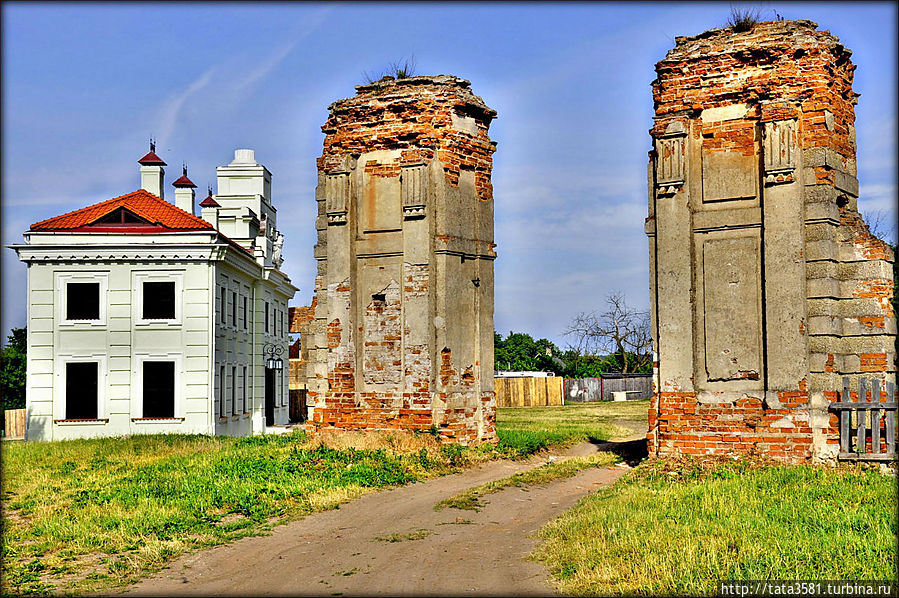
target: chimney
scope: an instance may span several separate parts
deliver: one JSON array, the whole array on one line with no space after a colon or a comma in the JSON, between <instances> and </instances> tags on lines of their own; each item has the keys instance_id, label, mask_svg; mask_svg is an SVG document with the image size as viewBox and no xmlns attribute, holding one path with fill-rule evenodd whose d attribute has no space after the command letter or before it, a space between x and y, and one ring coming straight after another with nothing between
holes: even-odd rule
<instances>
[{"instance_id":1,"label":"chimney","mask_svg":"<svg viewBox=\"0 0 899 598\"><path fill-rule=\"evenodd\" d=\"M215 200L212 195L212 190L210 186L208 189L208 196L199 204L201 208L201 215L202 219L210 223L214 228L218 229L218 210L220 206Z\"/></svg>"},{"instance_id":2,"label":"chimney","mask_svg":"<svg viewBox=\"0 0 899 598\"><path fill-rule=\"evenodd\" d=\"M139 160L141 177L141 188L163 199L164 199L164 190L163 186L164 178L164 167L167 164L155 154L155 141L150 140L150 150L144 157Z\"/></svg>"},{"instance_id":3,"label":"chimney","mask_svg":"<svg viewBox=\"0 0 899 598\"><path fill-rule=\"evenodd\" d=\"M182 176L172 183L175 188L175 206L188 212L195 216L194 207L194 202L195 194L194 190L196 186L187 176L187 169L185 165L182 166Z\"/></svg>"}]
</instances>

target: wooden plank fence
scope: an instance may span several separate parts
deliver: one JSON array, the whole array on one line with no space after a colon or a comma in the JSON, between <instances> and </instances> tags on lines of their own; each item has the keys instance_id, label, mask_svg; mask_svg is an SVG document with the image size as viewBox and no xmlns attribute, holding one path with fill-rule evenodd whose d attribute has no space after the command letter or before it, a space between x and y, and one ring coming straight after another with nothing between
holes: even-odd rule
<instances>
[{"instance_id":1,"label":"wooden plank fence","mask_svg":"<svg viewBox=\"0 0 899 598\"><path fill-rule=\"evenodd\" d=\"M497 407L563 406L563 377L516 377L502 378L498 377L494 379Z\"/></svg>"},{"instance_id":2,"label":"wooden plank fence","mask_svg":"<svg viewBox=\"0 0 899 598\"><path fill-rule=\"evenodd\" d=\"M857 401L852 401L849 378L843 378L842 389L839 402L831 403L830 408L838 413L840 417L839 431L840 439L840 448L839 459L867 461L888 461L896 458L896 421L898 404L894 382L887 381L884 385L885 392L881 393L881 381L877 379L872 381L862 378L858 381Z\"/></svg>"},{"instance_id":3,"label":"wooden plank fence","mask_svg":"<svg viewBox=\"0 0 899 598\"><path fill-rule=\"evenodd\" d=\"M5 439L23 439L25 435L26 409L5 410L4 414L5 426L4 424Z\"/></svg>"}]
</instances>

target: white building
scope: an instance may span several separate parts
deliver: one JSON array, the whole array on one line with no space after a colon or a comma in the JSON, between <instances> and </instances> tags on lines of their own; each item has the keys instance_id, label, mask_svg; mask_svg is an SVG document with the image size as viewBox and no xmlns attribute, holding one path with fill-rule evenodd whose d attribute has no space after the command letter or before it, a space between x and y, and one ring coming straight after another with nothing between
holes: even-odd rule
<instances>
[{"instance_id":1,"label":"white building","mask_svg":"<svg viewBox=\"0 0 899 598\"><path fill-rule=\"evenodd\" d=\"M234 161L217 169L218 193L200 202L202 218L194 214L195 187L186 174L174 182L174 205L163 200L164 162L152 150L141 159L141 190L33 224L24 234L25 244L11 246L27 265L27 439L47 440L146 433L189 433L243 435L264 432L266 427L288 423L288 302L297 290L280 268L283 237L276 227L276 211L271 200L271 173L255 161L253 150L236 150Z\"/></svg>"}]
</instances>

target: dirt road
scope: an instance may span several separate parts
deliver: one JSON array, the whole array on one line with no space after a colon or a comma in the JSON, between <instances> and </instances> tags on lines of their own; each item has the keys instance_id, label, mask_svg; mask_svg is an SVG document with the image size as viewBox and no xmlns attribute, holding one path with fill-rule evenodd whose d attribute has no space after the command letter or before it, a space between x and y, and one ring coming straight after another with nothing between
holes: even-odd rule
<instances>
[{"instance_id":1,"label":"dirt road","mask_svg":"<svg viewBox=\"0 0 899 598\"><path fill-rule=\"evenodd\" d=\"M331 511L315 514L275 528L269 536L242 539L233 543L179 558L167 569L129 589L129 593L140 595L200 594L205 595L374 595L471 595L553 594L543 565L524 559L536 546L538 539L530 537L542 524L566 510L592 490L612 483L627 469L623 466L582 471L577 476L542 487L510 488L488 496L489 504L479 512L450 509L435 511L434 504L465 489L536 466L533 462L529 464L499 461L458 474L387 491L369 494ZM597 450L587 443L572 448L567 454L582 455Z\"/></svg>"}]
</instances>

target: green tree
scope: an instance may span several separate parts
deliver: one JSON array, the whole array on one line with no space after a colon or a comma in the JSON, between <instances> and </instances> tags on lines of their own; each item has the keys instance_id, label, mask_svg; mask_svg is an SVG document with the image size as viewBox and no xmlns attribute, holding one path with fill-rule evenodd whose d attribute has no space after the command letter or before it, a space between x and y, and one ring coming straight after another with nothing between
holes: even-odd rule
<instances>
[{"instance_id":1,"label":"green tree","mask_svg":"<svg viewBox=\"0 0 899 598\"><path fill-rule=\"evenodd\" d=\"M563 376L565 365L564 359L560 359L562 353L557 346L547 339L536 339L525 333L515 333L510 331L505 339L498 333L494 333L495 368L499 370L516 371L550 371Z\"/></svg>"},{"instance_id":2,"label":"green tree","mask_svg":"<svg viewBox=\"0 0 899 598\"><path fill-rule=\"evenodd\" d=\"M8 337L8 344L0 350L0 410L25 408L26 355L27 339L26 328L13 328L12 333Z\"/></svg>"}]
</instances>

